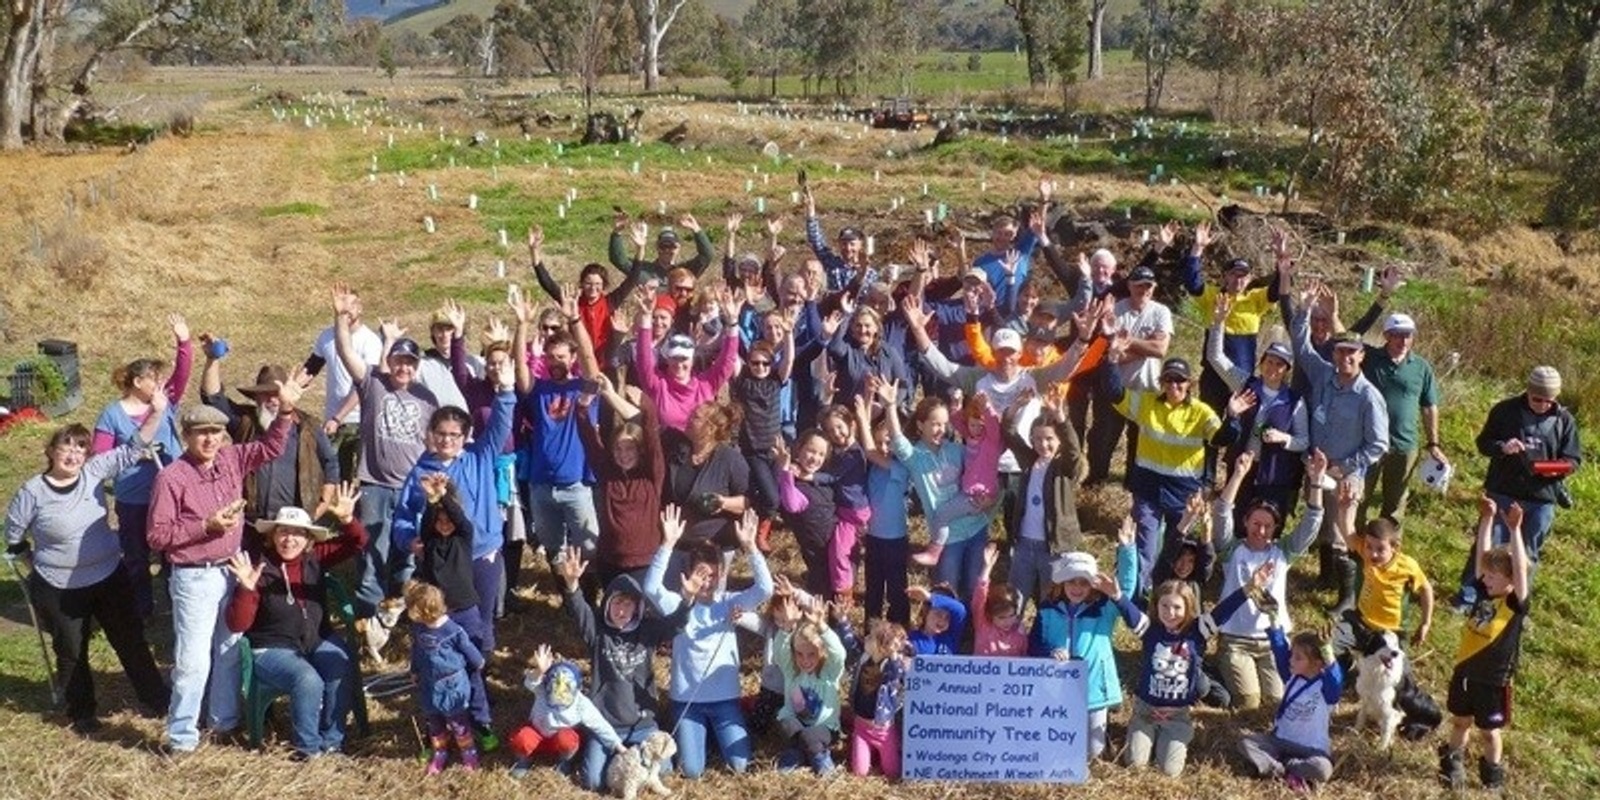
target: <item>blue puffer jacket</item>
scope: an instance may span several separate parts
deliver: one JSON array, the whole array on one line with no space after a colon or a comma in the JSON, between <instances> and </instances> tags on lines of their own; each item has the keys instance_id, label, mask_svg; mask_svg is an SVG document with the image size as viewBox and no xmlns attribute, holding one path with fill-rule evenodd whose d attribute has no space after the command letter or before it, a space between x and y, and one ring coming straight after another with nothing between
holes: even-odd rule
<instances>
[{"instance_id":1,"label":"blue puffer jacket","mask_svg":"<svg viewBox=\"0 0 1600 800\"><path fill-rule=\"evenodd\" d=\"M1041 607L1030 636L1029 656L1048 659L1056 649L1067 649L1072 658L1086 662L1088 687L1087 710L1094 711L1121 705L1123 694L1114 658L1112 635L1119 613L1115 604L1102 595L1085 603L1073 604L1062 598ZM1116 572L1119 586L1133 587L1137 577L1137 554L1132 544L1117 547Z\"/></svg>"}]
</instances>

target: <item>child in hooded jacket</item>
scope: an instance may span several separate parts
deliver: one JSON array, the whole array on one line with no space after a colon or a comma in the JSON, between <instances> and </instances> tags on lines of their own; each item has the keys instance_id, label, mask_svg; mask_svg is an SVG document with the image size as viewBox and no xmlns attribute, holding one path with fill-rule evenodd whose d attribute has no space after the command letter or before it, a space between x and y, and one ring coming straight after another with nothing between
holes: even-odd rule
<instances>
[{"instance_id":1,"label":"child in hooded jacket","mask_svg":"<svg viewBox=\"0 0 1600 800\"><path fill-rule=\"evenodd\" d=\"M543 644L535 651L534 668L525 672L524 685L535 697L526 723L511 734L507 742L517 759L511 771L512 777L521 779L527 774L535 757L555 757L557 770L563 774L570 772L572 760L579 750L584 732L597 739L605 752L614 755L622 752L626 746L598 709L582 692L582 675L577 665L567 661L556 662L548 644Z\"/></svg>"},{"instance_id":2,"label":"child in hooded jacket","mask_svg":"<svg viewBox=\"0 0 1600 800\"><path fill-rule=\"evenodd\" d=\"M599 712L625 746L635 746L659 729L658 693L653 668L655 650L672 639L682 622L682 612L670 618L644 615L644 594L638 582L626 572L616 575L606 587L600 607L591 606L581 589L581 579L589 566L580 547L568 547L565 560L559 567L565 587L564 604L590 651L592 676L590 695ZM580 783L586 790L602 790L605 771L612 755L599 735L583 736Z\"/></svg>"},{"instance_id":3,"label":"child in hooded jacket","mask_svg":"<svg viewBox=\"0 0 1600 800\"><path fill-rule=\"evenodd\" d=\"M464 769L473 770L478 766L478 756L468 714L468 701L471 689L470 674L480 673L484 665L484 656L471 642L464 629L447 615L443 595L436 586L413 581L405 589L407 612L412 621L411 673L419 689L418 697L424 713L432 750L426 773L431 776L441 773L448 762L449 746L452 740L457 744Z\"/></svg>"},{"instance_id":4,"label":"child in hooded jacket","mask_svg":"<svg viewBox=\"0 0 1600 800\"><path fill-rule=\"evenodd\" d=\"M960 640L967 618L967 609L956 597L948 585L938 584L931 589L924 587L910 587L906 593L910 599L924 604L922 621L918 629L909 634L908 641L914 653L921 655L951 655L959 653Z\"/></svg>"},{"instance_id":5,"label":"child in hooded jacket","mask_svg":"<svg viewBox=\"0 0 1600 800\"><path fill-rule=\"evenodd\" d=\"M1112 646L1112 635L1118 614L1111 600L1095 587L1100 575L1095 558L1087 552L1072 552L1058 558L1052 565L1052 587L1040 607L1030 638L1029 656L1065 660L1079 659L1087 663L1088 755L1091 760L1105 751L1108 710L1121 704L1123 698ZM1130 518L1120 531L1116 559L1117 584L1133 585L1137 579L1137 557L1134 542L1135 529Z\"/></svg>"}]
</instances>

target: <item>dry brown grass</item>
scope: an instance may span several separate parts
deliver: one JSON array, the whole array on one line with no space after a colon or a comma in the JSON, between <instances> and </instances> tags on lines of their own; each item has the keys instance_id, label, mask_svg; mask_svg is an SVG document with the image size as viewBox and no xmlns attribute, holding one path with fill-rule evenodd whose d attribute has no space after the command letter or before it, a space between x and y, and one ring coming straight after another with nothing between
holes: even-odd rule
<instances>
[{"instance_id":1,"label":"dry brown grass","mask_svg":"<svg viewBox=\"0 0 1600 800\"><path fill-rule=\"evenodd\" d=\"M262 78L226 71L154 71L149 84L129 89L169 101L204 95L212 99L193 138L160 140L132 154L97 152L60 157L33 152L0 156L0 197L10 198L0 220L0 241L23 244L8 248L0 304L5 328L0 357L17 355L45 336L79 341L89 402L72 419L88 422L111 394L106 379L112 365L141 355L170 353L163 317L182 310L195 328L229 336L236 350L227 369L235 382L262 361L297 362L327 318L325 286L336 278L364 289L369 318L397 316L419 331L428 308L404 303L406 288L425 280L470 289L498 286L479 256L455 256L451 243L484 234L480 224L458 202L426 207L443 231L431 239L420 231L422 185L432 180L446 196L460 197L486 183L483 172L436 169L401 186L389 176L371 183L341 174L340 159L363 159L380 145L357 130L313 130L264 122L265 114L240 110L251 96L241 85ZM352 745L355 756L293 766L280 746L264 756L213 747L175 766L152 754L161 726L121 713L111 716L107 734L85 743L31 704L0 698L0 741L10 742L0 780L0 797L126 798L211 797L239 798L540 795L581 796L545 770L516 787L496 755L485 772L420 783L409 698L375 705L373 737ZM704 104L655 111L645 119L648 136L687 118L701 140L759 145L773 138L788 152L827 152L829 160L866 168L886 149L909 150L933 134L862 134L859 125L823 122L787 124ZM1101 763L1082 795L1277 797L1281 787L1237 778L1231 753L1244 722L1205 710L1189 770L1180 782ZM752 775L738 779L715 771L704 782L672 784L687 797L1055 797L1062 792L1043 788L898 784L848 778L827 782L769 771L774 748L765 746ZM1399 744L1392 757L1368 753L1365 740L1342 730L1354 714L1347 706L1336 722L1337 780L1322 793L1324 797L1434 796L1432 752L1424 745ZM916 223L921 181L973 182L973 174L956 165L929 170L898 163L887 165L881 186L817 176L819 196L851 205L879 229ZM548 591L500 629L508 652L494 664L498 727L508 730L527 709L517 676L536 642L553 639L568 654L582 652ZM1543 233L1517 232L1495 244L1441 242L1440 260L1483 270L1514 262L1599 276L1591 255L1564 257ZM63 281L57 271L26 253L30 224L59 225L69 193L76 209L71 235L100 240L106 265L89 280ZM1176 205L1191 202L1186 190L1076 176L1066 199L1081 206L1145 197ZM670 186L675 208L742 200L743 176L722 170ZM303 91L332 91L373 78L334 71L298 70L265 81ZM373 87L400 102L460 90L458 80L417 74L399 84ZM1127 505L1119 489L1090 496L1084 522L1090 530L1112 531ZM503 168L504 177L531 192L557 195L568 181L554 170ZM591 241L552 244L566 268L601 255L605 231L598 227ZM130 698L107 660L99 677L108 708L125 707ZM976 208L1028 192L1028 176L999 178L1016 184L982 198L968 190ZM295 202L318 204L326 214L262 218L261 208ZM1543 795L1543 783L1512 771L1518 794ZM2 452L33 458L42 431ZM638 188L638 205L653 205L660 185L648 180ZM1538 747L1537 733L1513 731L1512 748ZM1435 652L1423 667L1436 681L1446 655ZM881 211L895 194L909 198L899 215ZM799 563L787 549L775 561L792 575ZM17 683L7 695L37 697L37 687ZM1113 747L1123 742L1121 714L1113 716ZM29 667L5 664L0 674L24 673ZM477 322L491 307L480 303L471 309ZM455 118L451 129L470 130L468 119ZM86 203L91 183L98 201Z\"/></svg>"}]
</instances>

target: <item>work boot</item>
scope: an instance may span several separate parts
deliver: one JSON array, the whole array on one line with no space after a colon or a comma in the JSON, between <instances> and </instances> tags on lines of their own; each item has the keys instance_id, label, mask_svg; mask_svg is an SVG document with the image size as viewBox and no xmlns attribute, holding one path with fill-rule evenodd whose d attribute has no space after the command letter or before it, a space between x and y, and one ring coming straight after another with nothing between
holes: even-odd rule
<instances>
[{"instance_id":1,"label":"work boot","mask_svg":"<svg viewBox=\"0 0 1600 800\"><path fill-rule=\"evenodd\" d=\"M1316 586L1319 590L1332 590L1336 588L1336 581L1335 577L1337 554L1331 542L1323 542L1318 545L1317 551L1318 561L1318 576Z\"/></svg>"},{"instance_id":2,"label":"work boot","mask_svg":"<svg viewBox=\"0 0 1600 800\"><path fill-rule=\"evenodd\" d=\"M1336 604L1330 610L1330 614L1337 617L1356 607L1357 591L1360 574L1360 568L1357 561L1343 554L1335 559L1335 571L1338 581L1336 587L1340 591Z\"/></svg>"},{"instance_id":3,"label":"work boot","mask_svg":"<svg viewBox=\"0 0 1600 800\"><path fill-rule=\"evenodd\" d=\"M1485 789L1495 790L1503 788L1506 776L1505 769L1502 763L1491 763L1485 758L1479 758L1479 769L1480 781Z\"/></svg>"},{"instance_id":4,"label":"work boot","mask_svg":"<svg viewBox=\"0 0 1600 800\"><path fill-rule=\"evenodd\" d=\"M1445 786L1454 790L1460 790L1465 788L1467 781L1467 776L1463 759L1463 751L1452 747L1448 744L1441 744L1438 749L1439 755L1439 776L1441 781Z\"/></svg>"},{"instance_id":5,"label":"work boot","mask_svg":"<svg viewBox=\"0 0 1600 800\"><path fill-rule=\"evenodd\" d=\"M772 552L771 536L772 524L772 519L762 519L759 523L756 538L756 542L758 549L762 554L767 555Z\"/></svg>"}]
</instances>

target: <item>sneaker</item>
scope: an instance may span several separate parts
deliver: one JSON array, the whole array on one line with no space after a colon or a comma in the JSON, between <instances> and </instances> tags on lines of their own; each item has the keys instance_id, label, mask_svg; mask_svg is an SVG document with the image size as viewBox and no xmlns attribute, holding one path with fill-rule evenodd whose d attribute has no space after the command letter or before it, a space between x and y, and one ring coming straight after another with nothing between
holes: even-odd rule
<instances>
[{"instance_id":1,"label":"sneaker","mask_svg":"<svg viewBox=\"0 0 1600 800\"><path fill-rule=\"evenodd\" d=\"M477 769L479 765L479 756L476 749L469 747L464 750L461 754L461 760L464 771L473 771Z\"/></svg>"},{"instance_id":2,"label":"sneaker","mask_svg":"<svg viewBox=\"0 0 1600 800\"><path fill-rule=\"evenodd\" d=\"M434 776L438 775L445 769L448 759L448 750L438 749L433 751L428 763L425 773L426 776Z\"/></svg>"},{"instance_id":3,"label":"sneaker","mask_svg":"<svg viewBox=\"0 0 1600 800\"><path fill-rule=\"evenodd\" d=\"M924 550L912 556L912 561L916 564L923 566L930 567L937 564L944 548L943 544L929 544Z\"/></svg>"},{"instance_id":4,"label":"sneaker","mask_svg":"<svg viewBox=\"0 0 1600 800\"><path fill-rule=\"evenodd\" d=\"M1503 788L1505 783L1506 773L1503 763L1492 763L1481 757L1478 764L1480 780L1485 789L1496 790Z\"/></svg>"},{"instance_id":5,"label":"sneaker","mask_svg":"<svg viewBox=\"0 0 1600 800\"><path fill-rule=\"evenodd\" d=\"M791 771L799 769L803 762L800 752L795 749L786 749L780 753L777 759L776 768L780 771Z\"/></svg>"},{"instance_id":6,"label":"sneaker","mask_svg":"<svg viewBox=\"0 0 1600 800\"><path fill-rule=\"evenodd\" d=\"M197 751L198 747L181 747L175 746L168 742L163 742L155 748L156 754L164 759L173 762L180 762L192 755Z\"/></svg>"},{"instance_id":7,"label":"sneaker","mask_svg":"<svg viewBox=\"0 0 1600 800\"><path fill-rule=\"evenodd\" d=\"M501 742L494 732L487 726L475 725L473 727L473 734L477 744L477 749L483 753L490 753L499 749Z\"/></svg>"},{"instance_id":8,"label":"sneaker","mask_svg":"<svg viewBox=\"0 0 1600 800\"><path fill-rule=\"evenodd\" d=\"M1285 785L1292 794L1299 795L1308 794L1311 790L1310 784L1303 777L1290 773L1284 776Z\"/></svg>"},{"instance_id":9,"label":"sneaker","mask_svg":"<svg viewBox=\"0 0 1600 800\"><path fill-rule=\"evenodd\" d=\"M1467 775L1463 760L1463 752L1459 749L1452 748L1447 744L1441 744L1438 750L1439 756L1439 776L1442 784L1451 789L1460 791L1465 788L1467 783Z\"/></svg>"},{"instance_id":10,"label":"sneaker","mask_svg":"<svg viewBox=\"0 0 1600 800\"><path fill-rule=\"evenodd\" d=\"M526 777L531 770L531 760L519 757L514 763L510 770L510 776L514 779L520 780Z\"/></svg>"},{"instance_id":11,"label":"sneaker","mask_svg":"<svg viewBox=\"0 0 1600 800\"><path fill-rule=\"evenodd\" d=\"M835 765L830 754L824 753L813 758L811 763L814 774L819 777L827 777L833 775L836 769Z\"/></svg>"}]
</instances>

